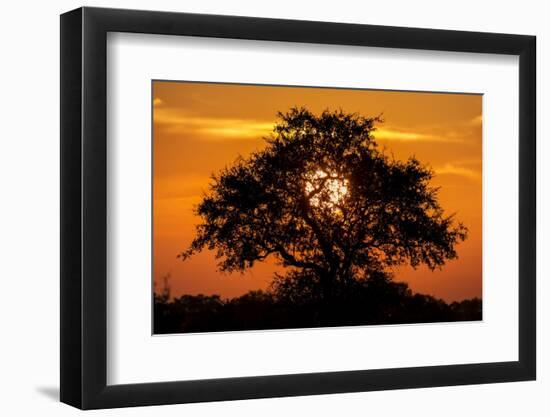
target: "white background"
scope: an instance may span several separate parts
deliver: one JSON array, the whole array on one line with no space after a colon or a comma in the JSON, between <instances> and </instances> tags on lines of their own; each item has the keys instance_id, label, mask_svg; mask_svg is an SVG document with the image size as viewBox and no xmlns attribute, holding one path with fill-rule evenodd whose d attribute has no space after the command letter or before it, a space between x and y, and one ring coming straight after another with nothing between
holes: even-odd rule
<instances>
[{"instance_id":1,"label":"white background","mask_svg":"<svg viewBox=\"0 0 550 417\"><path fill-rule=\"evenodd\" d=\"M4 284L0 312L2 339L0 346L1 394L0 410L7 415L74 415L77 411L57 402L58 389L59 229L59 144L59 46L58 14L82 4L72 1L61 1L54 4L11 2L3 8L0 41L2 45L2 99L0 103L3 148L0 154L0 182L3 198L0 207L0 274ZM550 157L549 146L540 139L549 134L548 122L542 119L550 93L549 83L539 76L548 71L550 30L545 19L544 1L524 1L520 3L463 1L453 3L416 1L354 2L341 0L337 3L285 1L270 2L244 1L203 1L186 4L179 1L114 1L88 1L88 5L290 18L408 26L534 34L538 36L538 79L539 243L538 254L541 261L550 248L550 220L539 214L550 210L549 191L542 190L550 176L550 167L541 163ZM100 415L220 415L298 415L303 413L328 416L336 414L355 415L374 414L420 416L507 415L547 416L550 408L546 395L550 390L550 368L548 359L550 328L546 322L550 312L549 304L541 301L550 297L550 287L546 279L550 274L549 265L539 261L538 309L539 361L537 382L382 392L160 407L95 412Z\"/></svg>"},{"instance_id":2,"label":"white background","mask_svg":"<svg viewBox=\"0 0 550 417\"><path fill-rule=\"evenodd\" d=\"M118 384L330 371L510 361L517 361L517 304L518 236L518 57L506 56L333 46L127 34L111 34L108 38L107 78L108 100L108 256L108 384ZM174 79L320 86L483 93L483 322L380 326L184 335L151 336L151 313L148 307L151 295L151 106L150 79ZM502 224L508 225L507 240L503 239Z\"/></svg>"}]
</instances>

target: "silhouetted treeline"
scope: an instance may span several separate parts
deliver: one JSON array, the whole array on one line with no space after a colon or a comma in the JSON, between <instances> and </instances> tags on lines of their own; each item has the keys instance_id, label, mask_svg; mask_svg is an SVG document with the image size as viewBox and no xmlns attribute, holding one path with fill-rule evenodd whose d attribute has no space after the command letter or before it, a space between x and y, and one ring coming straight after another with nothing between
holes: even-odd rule
<instances>
[{"instance_id":1,"label":"silhouetted treeline","mask_svg":"<svg viewBox=\"0 0 550 417\"><path fill-rule=\"evenodd\" d=\"M466 321L482 320L482 300L475 298L458 302L448 303L428 295L413 293L407 285L382 278L356 282L352 291L343 292L328 303L314 296L308 297L307 289L301 288L299 292L277 287L277 291L252 291L233 299L223 299L217 295L186 295L170 300L168 292L154 296L154 334L248 330L366 325Z\"/></svg>"}]
</instances>

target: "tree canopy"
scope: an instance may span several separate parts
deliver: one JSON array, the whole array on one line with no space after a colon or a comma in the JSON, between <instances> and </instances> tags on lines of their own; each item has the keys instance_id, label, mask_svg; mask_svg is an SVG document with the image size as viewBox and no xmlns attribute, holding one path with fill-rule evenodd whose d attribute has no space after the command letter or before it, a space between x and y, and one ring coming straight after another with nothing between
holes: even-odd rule
<instances>
[{"instance_id":1,"label":"tree canopy","mask_svg":"<svg viewBox=\"0 0 550 417\"><path fill-rule=\"evenodd\" d=\"M446 215L438 201L438 189L430 185L434 172L414 157L402 162L390 156L375 142L376 126L383 122L380 118L327 110L317 116L305 108L293 108L285 113L279 113L273 132L266 140L265 148L235 162L213 176L210 186L195 211L203 221L196 227L196 235L189 248L180 255L184 259L204 249L214 250L222 271L243 271L272 256L288 269L288 281L305 280L307 285L327 299L355 281L385 272L392 267L407 263L415 267L423 264L434 270L457 256L456 244L466 238L468 229L451 215Z\"/></svg>"}]
</instances>

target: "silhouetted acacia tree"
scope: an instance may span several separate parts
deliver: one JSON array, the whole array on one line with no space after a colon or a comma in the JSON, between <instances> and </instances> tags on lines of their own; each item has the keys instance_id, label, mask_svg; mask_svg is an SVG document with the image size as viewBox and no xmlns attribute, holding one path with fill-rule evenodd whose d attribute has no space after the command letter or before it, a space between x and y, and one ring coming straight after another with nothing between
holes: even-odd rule
<instances>
[{"instance_id":1,"label":"silhouetted acacia tree","mask_svg":"<svg viewBox=\"0 0 550 417\"><path fill-rule=\"evenodd\" d=\"M375 273L382 273L392 266L408 263L414 267L424 264L433 269L456 257L455 244L466 238L467 230L462 224L445 215L437 200L437 189L429 185L433 172L413 157L404 162L389 157L377 145L375 138L376 124L383 121L378 117L368 118L339 111L325 111L318 116L303 108L292 108L288 113L278 113L279 119L267 141L266 147L247 158L240 158L213 177L212 185L195 211L203 220L197 227L196 236L188 249L180 255L185 259L205 248L216 251L221 271L243 271L273 255L289 270L288 279L310 292L315 290L327 301L344 288Z\"/></svg>"}]
</instances>

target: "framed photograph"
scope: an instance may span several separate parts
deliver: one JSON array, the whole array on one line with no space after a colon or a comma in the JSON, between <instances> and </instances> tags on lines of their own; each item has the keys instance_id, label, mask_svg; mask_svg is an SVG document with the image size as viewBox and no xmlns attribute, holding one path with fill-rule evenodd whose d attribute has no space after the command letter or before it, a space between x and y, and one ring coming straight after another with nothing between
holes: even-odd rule
<instances>
[{"instance_id":1,"label":"framed photograph","mask_svg":"<svg viewBox=\"0 0 550 417\"><path fill-rule=\"evenodd\" d=\"M536 376L535 183L535 37L528 36L227 16L90 8L81 8L61 15L61 402L86 409L534 380Z\"/></svg>"}]
</instances>

